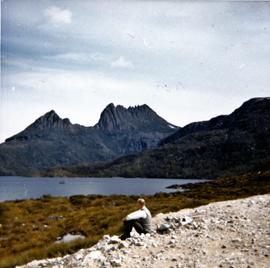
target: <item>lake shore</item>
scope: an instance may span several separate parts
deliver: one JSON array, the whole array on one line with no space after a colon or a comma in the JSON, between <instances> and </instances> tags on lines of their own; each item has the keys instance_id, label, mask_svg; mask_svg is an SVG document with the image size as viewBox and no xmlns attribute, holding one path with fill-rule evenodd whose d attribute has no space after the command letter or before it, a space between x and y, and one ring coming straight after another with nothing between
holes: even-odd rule
<instances>
[{"instance_id":1,"label":"lake shore","mask_svg":"<svg viewBox=\"0 0 270 268\"><path fill-rule=\"evenodd\" d=\"M165 179L161 178L157 179L139 178L69 178L55 177L51 178L39 177L6 177L2 176L0 179L0 201L11 200L21 200L33 198L41 198L43 195L47 195L60 197L78 195L103 195L107 196L112 195L152 195L158 192L172 192L175 190L165 188L169 185L177 183L178 184L183 184L201 182L205 180L179 179Z\"/></svg>"},{"instance_id":2,"label":"lake shore","mask_svg":"<svg viewBox=\"0 0 270 268\"><path fill-rule=\"evenodd\" d=\"M0 203L0 252L1 258L0 263L0 267L11 267L24 264L36 259L43 259L60 256L73 253L82 248L89 248L99 241L106 234L112 235L120 234L122 223L121 219L128 213L134 210L135 204L138 196L106 196L97 195L93 196L74 196L67 198L55 198L48 196L39 199L9 202L4 202ZM148 206L154 215L176 211L186 208L193 208L213 202L236 199L261 194L265 194L270 193L270 171L262 171L238 176L222 178L216 180L198 184L192 184L183 186L189 191L174 193L161 193L150 196L143 196L146 200ZM64 244L56 244L57 238L69 233L78 234L82 234L87 238Z\"/></svg>"}]
</instances>

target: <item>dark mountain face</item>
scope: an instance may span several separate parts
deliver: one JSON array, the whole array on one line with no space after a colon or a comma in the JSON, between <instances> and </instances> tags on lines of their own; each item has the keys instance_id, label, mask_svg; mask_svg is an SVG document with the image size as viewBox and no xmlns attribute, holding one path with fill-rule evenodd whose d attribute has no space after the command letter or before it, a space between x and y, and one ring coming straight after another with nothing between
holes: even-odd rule
<instances>
[{"instance_id":1,"label":"dark mountain face","mask_svg":"<svg viewBox=\"0 0 270 268\"><path fill-rule=\"evenodd\" d=\"M160 117L146 105L133 107L127 109L122 106L115 106L111 103L102 113L99 122L93 127L86 127L71 123L68 119L62 119L53 111L48 112L37 120L23 131L8 139L0 145L0 174L5 175L30 175L39 171L58 166L66 166L79 164L88 162L102 161L115 158L125 154L139 152L145 149L156 147L161 140L176 131L177 129Z\"/></svg>"},{"instance_id":2,"label":"dark mountain face","mask_svg":"<svg viewBox=\"0 0 270 268\"><path fill-rule=\"evenodd\" d=\"M226 129L230 130L237 129L244 131L260 131L261 128L266 128L269 132L270 112L270 98L254 98L244 103L241 107L237 109L231 114L227 116L224 115L216 117L208 121L198 122L192 123L178 130L177 132L161 141L161 144L172 143L187 135L198 132L203 131L208 131Z\"/></svg>"},{"instance_id":3,"label":"dark mountain face","mask_svg":"<svg viewBox=\"0 0 270 268\"><path fill-rule=\"evenodd\" d=\"M113 104L109 104L104 110L101 115L99 122L93 127L102 133L103 140L107 147L119 154L126 154L143 151L144 149L155 148L161 140L177 130L177 127L169 123L160 117L150 108L146 105L131 107L127 109L119 105L115 107Z\"/></svg>"},{"instance_id":4,"label":"dark mountain face","mask_svg":"<svg viewBox=\"0 0 270 268\"><path fill-rule=\"evenodd\" d=\"M70 119L62 119L52 110L36 120L34 123L29 126L23 131L7 139L6 138L6 142L17 141L32 140L30 139L45 137L43 136L49 135L50 132L60 132L66 129L71 129L72 125L69 120Z\"/></svg>"},{"instance_id":5,"label":"dark mountain face","mask_svg":"<svg viewBox=\"0 0 270 268\"><path fill-rule=\"evenodd\" d=\"M113 176L136 177L164 177L197 178L213 178L218 176L231 175L257 170L269 168L270 164L270 98L256 98L246 102L231 114L227 116L219 116L208 121L192 123L179 130L174 134L164 139L158 148L147 150L136 155L123 157L109 163L97 166L92 165L65 170L67 175L71 175L78 174L82 176Z\"/></svg>"},{"instance_id":6,"label":"dark mountain face","mask_svg":"<svg viewBox=\"0 0 270 268\"><path fill-rule=\"evenodd\" d=\"M95 126L95 128L111 134L115 133L119 133L129 131L148 131L167 132L176 127L170 124L156 114L151 108L146 105L131 107L127 109L120 105L115 107L113 104L109 104L102 113L99 122Z\"/></svg>"}]
</instances>

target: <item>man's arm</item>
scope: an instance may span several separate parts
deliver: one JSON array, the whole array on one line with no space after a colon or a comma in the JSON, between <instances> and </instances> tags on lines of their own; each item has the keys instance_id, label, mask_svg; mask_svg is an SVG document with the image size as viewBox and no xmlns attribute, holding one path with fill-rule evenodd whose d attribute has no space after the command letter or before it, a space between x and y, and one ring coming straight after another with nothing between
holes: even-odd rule
<instances>
[{"instance_id":1,"label":"man's arm","mask_svg":"<svg viewBox=\"0 0 270 268\"><path fill-rule=\"evenodd\" d=\"M147 216L145 211L140 209L141 210L138 210L127 215L125 219L126 220L133 220L141 218L146 218Z\"/></svg>"}]
</instances>

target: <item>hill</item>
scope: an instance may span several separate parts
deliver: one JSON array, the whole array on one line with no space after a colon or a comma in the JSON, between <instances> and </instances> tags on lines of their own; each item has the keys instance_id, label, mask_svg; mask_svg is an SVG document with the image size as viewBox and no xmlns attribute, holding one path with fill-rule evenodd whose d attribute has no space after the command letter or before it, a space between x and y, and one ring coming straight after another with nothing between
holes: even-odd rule
<instances>
[{"instance_id":1,"label":"hill","mask_svg":"<svg viewBox=\"0 0 270 268\"><path fill-rule=\"evenodd\" d=\"M208 121L196 122L188 125L180 129L175 133L162 140L158 148L147 150L141 153L122 157L110 162L103 163L95 165L82 165L49 171L46 175L85 176L100 176L109 177L113 176L132 177L157 177L204 178L214 178L218 176L222 176L240 174L250 171L264 169L270 166L270 98L255 98L246 102L240 107L230 114L216 117Z\"/></svg>"}]
</instances>

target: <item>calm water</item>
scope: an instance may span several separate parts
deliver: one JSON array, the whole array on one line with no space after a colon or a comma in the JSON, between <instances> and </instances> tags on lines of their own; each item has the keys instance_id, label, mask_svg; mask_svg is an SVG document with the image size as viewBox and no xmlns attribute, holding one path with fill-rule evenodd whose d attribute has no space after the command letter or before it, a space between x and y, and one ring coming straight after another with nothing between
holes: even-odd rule
<instances>
[{"instance_id":1,"label":"calm water","mask_svg":"<svg viewBox=\"0 0 270 268\"><path fill-rule=\"evenodd\" d=\"M158 192L170 192L174 190L164 188L167 186L174 184L179 184L194 183L202 180L167 179L157 179L135 178L123 179L125 178L64 178L56 177L52 178L26 177L8 177L2 176L0 179L0 201L21 199L38 198L44 195L59 196L83 195L96 194L106 195L119 194L125 195L154 194Z\"/></svg>"}]
</instances>

